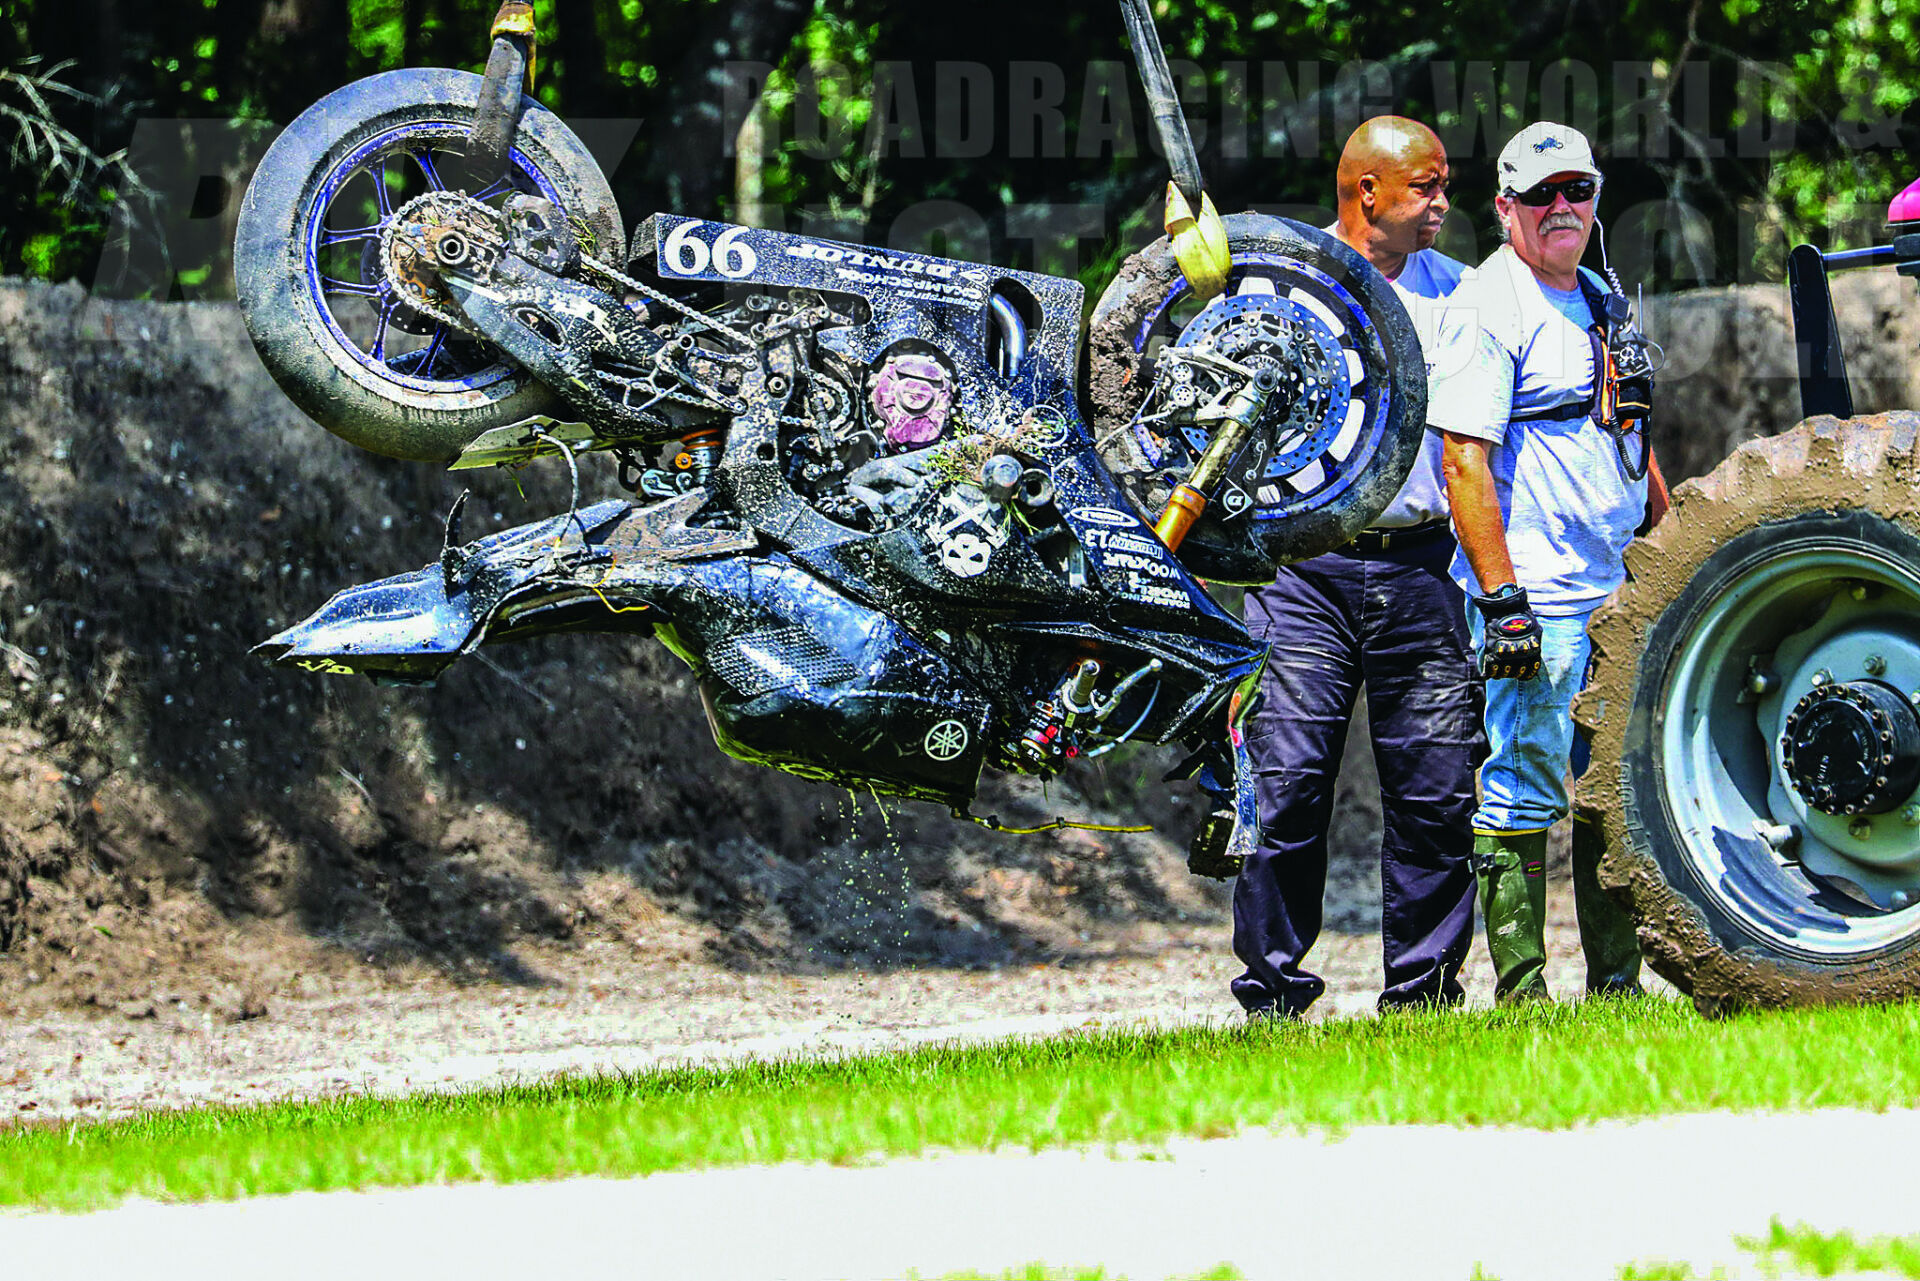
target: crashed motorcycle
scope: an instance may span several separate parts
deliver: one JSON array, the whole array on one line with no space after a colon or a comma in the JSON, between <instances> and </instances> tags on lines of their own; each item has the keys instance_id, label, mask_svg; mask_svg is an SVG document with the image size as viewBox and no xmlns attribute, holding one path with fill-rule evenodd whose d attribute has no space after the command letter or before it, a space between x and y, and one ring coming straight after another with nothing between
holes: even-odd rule
<instances>
[{"instance_id":1,"label":"crashed motorcycle","mask_svg":"<svg viewBox=\"0 0 1920 1281\"><path fill-rule=\"evenodd\" d=\"M560 119L520 92L531 32L498 27L488 74L402 69L342 87L291 124L264 157L245 197L234 255L241 308L264 363L287 394L323 427L372 452L464 469L551 461L573 469L575 502L544 520L463 543L457 503L437 562L345 591L259 647L272 661L310 671L427 683L479 646L569 630L652 634L694 670L717 744L731 755L850 788L935 802L996 828L970 808L983 767L1045 776L1126 743L1184 743L1190 775L1221 799L1194 842L1194 867L1219 874L1250 848L1259 822L1239 727L1266 655L1205 584L1267 582L1278 564L1339 546L1382 511L1410 468L1424 422L1424 368L1410 322L1388 284L1362 258L1320 231L1271 217L1213 215L1180 125L1168 140L1179 204L1212 220L1218 279L1195 286L1190 246L1173 236L1128 259L1096 308L1083 352L1083 287L1074 280L659 212L628 236L604 175ZM578 470L599 459L632 497L580 505ZM1134 46L1153 94L1165 60L1134 4Z\"/></svg>"}]
</instances>

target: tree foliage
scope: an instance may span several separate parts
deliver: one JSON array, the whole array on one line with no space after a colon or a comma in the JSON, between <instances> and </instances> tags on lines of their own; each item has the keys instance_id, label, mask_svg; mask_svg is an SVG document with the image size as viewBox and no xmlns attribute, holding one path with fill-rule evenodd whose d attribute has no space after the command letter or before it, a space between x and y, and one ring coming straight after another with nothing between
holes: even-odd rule
<instances>
[{"instance_id":1,"label":"tree foliage","mask_svg":"<svg viewBox=\"0 0 1920 1281\"><path fill-rule=\"evenodd\" d=\"M1591 131L1609 176L1604 204L1622 267L1655 285L1775 276L1790 239L1856 244L1874 239L1887 199L1906 182L1920 72L1915 13L1898 0L1580 0L1459 0L1443 8L1400 0L1308 0L1282 7L1212 0L1158 0L1155 9L1217 204L1313 215L1330 205L1333 163L1346 131L1362 116L1392 109L1434 123L1453 153L1457 213L1444 244L1470 258L1491 249L1492 158L1504 138L1528 119L1560 116ZM573 119L638 122L611 177L631 221L662 207L1094 276L1156 228L1164 170L1114 7L1022 4L909 5L870 0L540 0L539 98ZM80 182L15 149L0 189L0 271L78 278L173 297L220 292L223 222L272 128L348 80L402 64L481 68L494 0L193 0L157 6L120 0L13 0L0 19L0 68L61 65L75 95L47 95L46 118L102 159L126 151L127 166L93 165ZM160 242L116 254L109 243L140 180L171 203L141 235Z\"/></svg>"}]
</instances>

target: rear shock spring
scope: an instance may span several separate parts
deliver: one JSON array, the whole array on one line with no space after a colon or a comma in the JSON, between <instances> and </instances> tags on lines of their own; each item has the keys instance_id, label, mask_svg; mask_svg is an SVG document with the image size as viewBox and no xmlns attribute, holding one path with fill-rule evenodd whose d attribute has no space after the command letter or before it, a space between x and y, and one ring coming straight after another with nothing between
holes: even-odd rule
<instances>
[{"instance_id":1,"label":"rear shock spring","mask_svg":"<svg viewBox=\"0 0 1920 1281\"><path fill-rule=\"evenodd\" d=\"M697 485L703 486L708 483L717 465L724 443L724 431L717 427L707 427L688 432L681 439L681 448L671 461L671 471L689 473Z\"/></svg>"}]
</instances>

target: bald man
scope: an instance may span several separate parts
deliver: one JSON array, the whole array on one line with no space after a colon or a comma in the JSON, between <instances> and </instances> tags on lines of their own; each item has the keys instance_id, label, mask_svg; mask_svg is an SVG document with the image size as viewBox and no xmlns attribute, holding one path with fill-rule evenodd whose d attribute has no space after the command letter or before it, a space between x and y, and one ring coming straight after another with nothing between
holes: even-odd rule
<instances>
[{"instance_id":1,"label":"bald man","mask_svg":"<svg viewBox=\"0 0 1920 1281\"><path fill-rule=\"evenodd\" d=\"M1338 220L1329 229L1407 293L1434 299L1450 294L1466 266L1431 249L1449 211L1450 170L1443 144L1428 126L1404 117L1383 116L1364 121L1345 145L1337 171Z\"/></svg>"},{"instance_id":2,"label":"bald man","mask_svg":"<svg viewBox=\"0 0 1920 1281\"><path fill-rule=\"evenodd\" d=\"M1473 774L1484 733L1461 593L1448 572L1455 551L1438 435L1430 431L1409 480L1374 526L1344 549L1283 568L1272 586L1247 592L1245 623L1272 646L1263 701L1248 728L1263 814L1261 841L1235 884L1234 951L1247 968L1231 987L1249 1016L1299 1016L1324 991L1324 982L1301 965L1321 929L1330 821L1337 773L1359 688L1367 688L1370 732L1381 786L1384 981L1380 1007L1457 1003L1464 996L1457 977L1471 940L1475 881L1470 869ZM1466 268L1431 248L1447 213L1448 161L1440 139L1418 121L1388 116L1365 121L1346 144L1338 171L1339 222L1329 229L1395 283L1427 345L1437 314L1429 301L1450 293Z\"/></svg>"}]
</instances>

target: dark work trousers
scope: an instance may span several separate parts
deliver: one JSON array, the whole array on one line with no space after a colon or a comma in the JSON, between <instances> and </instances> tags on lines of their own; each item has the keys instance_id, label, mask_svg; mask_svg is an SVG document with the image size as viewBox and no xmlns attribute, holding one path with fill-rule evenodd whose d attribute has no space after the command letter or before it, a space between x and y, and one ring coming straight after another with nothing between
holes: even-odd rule
<instances>
[{"instance_id":1,"label":"dark work trousers","mask_svg":"<svg viewBox=\"0 0 1920 1281\"><path fill-rule=\"evenodd\" d=\"M1274 585L1246 592L1245 620L1251 633L1271 646L1261 702L1246 727L1263 816L1260 841L1237 881L1234 896L1234 951L1248 968L1231 986L1242 1006L1300 1013L1325 990L1324 980L1301 967L1322 926L1329 826L1337 775L1358 690L1364 682L1382 797L1382 930L1385 979L1380 1006L1461 1000L1458 975L1471 942L1475 881L1469 866L1475 770L1484 754L1481 691L1472 670L1463 596L1446 572L1456 547L1449 531L1376 552L1346 548L1281 569Z\"/></svg>"}]
</instances>

